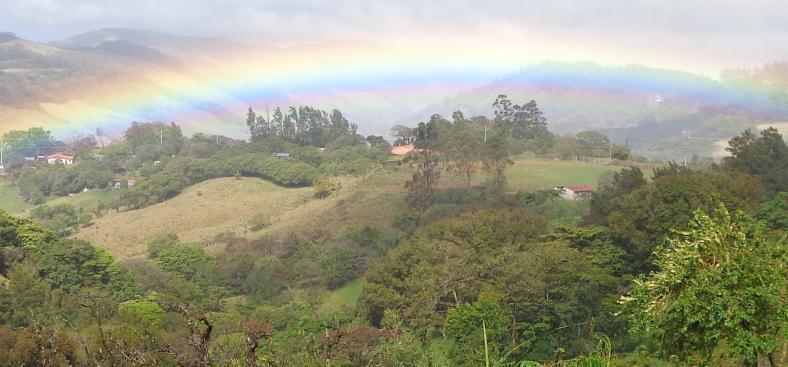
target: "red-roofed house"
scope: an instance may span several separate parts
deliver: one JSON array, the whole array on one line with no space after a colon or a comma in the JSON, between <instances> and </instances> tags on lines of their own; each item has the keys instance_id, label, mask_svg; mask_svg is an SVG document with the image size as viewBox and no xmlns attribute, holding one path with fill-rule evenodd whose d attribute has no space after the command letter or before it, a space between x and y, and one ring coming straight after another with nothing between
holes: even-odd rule
<instances>
[{"instance_id":1,"label":"red-roofed house","mask_svg":"<svg viewBox=\"0 0 788 367\"><path fill-rule=\"evenodd\" d=\"M412 144L411 144L409 145L405 145L395 146L391 148L391 154L398 155L405 155L416 150Z\"/></svg>"},{"instance_id":2,"label":"red-roofed house","mask_svg":"<svg viewBox=\"0 0 788 367\"><path fill-rule=\"evenodd\" d=\"M45 156L48 164L52 165L57 163L61 163L65 165L69 165L73 164L74 160L74 156L61 153L56 153Z\"/></svg>"},{"instance_id":3,"label":"red-roofed house","mask_svg":"<svg viewBox=\"0 0 788 367\"><path fill-rule=\"evenodd\" d=\"M125 187L131 188L135 185L137 180L135 179L127 179L117 178L110 181L108 185L110 189L115 190L121 189L124 188L123 182L125 181L127 184Z\"/></svg>"},{"instance_id":4,"label":"red-roofed house","mask_svg":"<svg viewBox=\"0 0 788 367\"><path fill-rule=\"evenodd\" d=\"M570 200L574 200L586 198L590 197L593 191L592 187L588 185L567 185L565 186L560 186L556 187L557 190L561 190L561 197Z\"/></svg>"}]
</instances>

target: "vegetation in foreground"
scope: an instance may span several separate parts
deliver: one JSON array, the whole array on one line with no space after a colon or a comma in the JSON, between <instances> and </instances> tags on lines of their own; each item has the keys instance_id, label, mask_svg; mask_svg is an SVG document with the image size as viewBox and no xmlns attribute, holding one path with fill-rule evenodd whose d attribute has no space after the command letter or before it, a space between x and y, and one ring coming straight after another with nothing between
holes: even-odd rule
<instances>
[{"instance_id":1,"label":"vegetation in foreground","mask_svg":"<svg viewBox=\"0 0 788 367\"><path fill-rule=\"evenodd\" d=\"M149 167L146 160L126 160L122 173L144 176L139 185L114 192L119 204L108 206L117 216L180 194L196 203L202 198L191 184L222 176L294 177L315 174L310 196L308 205L325 205L326 213L307 220L290 218L279 234L244 237L229 233L208 242L222 242L223 250L216 252L168 231L146 239L144 253L118 264L108 252L85 241L61 237L80 225L59 227L81 213L54 206L32 208L30 216L44 225L0 213L0 360L7 365L178 366L373 366L528 366L551 365L654 366L709 365L779 366L786 363L786 240L788 149L778 132L766 129L759 137L747 132L731 141L731 156L719 165L688 167L670 164L647 175L636 167L601 174L593 197L567 206L555 190L521 191L511 190L512 155L527 152L545 154L557 146L534 102L515 106L502 97L486 138L477 128L481 119L455 114L451 122L438 115L414 128L399 128L397 138L418 148L402 161L408 166L386 167L386 145L374 138L345 134L328 143L327 156L305 144L325 143L299 127L300 109L288 118L295 130L253 117L250 122L254 143L199 144L201 137L185 139L175 155ZM344 190L339 175L358 175L364 187L392 184L390 178L399 176L400 193L384 199L389 215L363 222L348 209L357 203L375 203L375 191ZM13 173L32 199L52 184L47 178L78 176L85 167L46 167ZM230 157L267 157L286 146L294 159L231 174L222 168ZM125 160L107 159L112 149L125 150L134 139L127 137L122 146L106 148L95 167ZM309 109L303 121L333 121ZM164 129L161 125L140 125L134 129ZM148 139L144 154L159 147ZM313 223L313 230L298 229L298 223ZM251 226L275 227L262 219ZM372 168L388 175L366 175Z\"/></svg>"}]
</instances>

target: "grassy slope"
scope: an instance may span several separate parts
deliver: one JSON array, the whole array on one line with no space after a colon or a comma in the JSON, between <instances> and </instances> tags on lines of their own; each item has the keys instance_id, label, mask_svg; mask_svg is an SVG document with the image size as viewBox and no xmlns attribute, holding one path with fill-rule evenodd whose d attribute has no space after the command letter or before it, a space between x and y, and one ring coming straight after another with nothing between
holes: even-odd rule
<instances>
[{"instance_id":1,"label":"grassy slope","mask_svg":"<svg viewBox=\"0 0 788 367\"><path fill-rule=\"evenodd\" d=\"M257 237L277 237L293 233L304 235L312 234L335 235L343 233L349 226L371 226L383 229L391 228L394 215L407 210L404 203L405 190L404 183L408 176L407 172L401 171L395 172L379 170L363 178L341 179L341 189L336 193L325 199L319 200L312 200L280 216L277 222L257 233Z\"/></svg>"},{"instance_id":2,"label":"grassy slope","mask_svg":"<svg viewBox=\"0 0 788 367\"><path fill-rule=\"evenodd\" d=\"M320 314L327 315L345 310L354 310L363 287L363 279L357 279L340 288L328 293L318 310Z\"/></svg>"},{"instance_id":3,"label":"grassy slope","mask_svg":"<svg viewBox=\"0 0 788 367\"><path fill-rule=\"evenodd\" d=\"M4 210L11 214L20 214L27 210L30 206L20 196L18 188L13 185L9 182L0 180L0 210Z\"/></svg>"},{"instance_id":4,"label":"grassy slope","mask_svg":"<svg viewBox=\"0 0 788 367\"><path fill-rule=\"evenodd\" d=\"M79 210L84 210L90 212L98 205L99 201L109 199L114 193L110 191L98 190L90 191L78 193L71 196L57 197L47 202L46 205L53 205L68 204L73 206Z\"/></svg>"},{"instance_id":5,"label":"grassy slope","mask_svg":"<svg viewBox=\"0 0 788 367\"><path fill-rule=\"evenodd\" d=\"M246 178L238 180L231 178L221 178L200 183L189 188L171 200L138 210L117 213L113 212L95 220L92 225L78 231L74 237L85 239L105 247L119 260L144 254L145 250L144 243L149 237L158 233L169 231L175 232L184 242L203 242L211 239L217 234L229 231L242 235L246 232L247 223L254 215L265 214L273 217L294 207L308 199L312 194L312 188L286 189L260 179Z\"/></svg>"},{"instance_id":6,"label":"grassy slope","mask_svg":"<svg viewBox=\"0 0 788 367\"><path fill-rule=\"evenodd\" d=\"M403 200L406 193L404 183L411 176L405 167L398 170L379 170L363 178L340 178L341 189L330 197L320 200L312 198L312 188L286 189L258 179L246 178L239 180L225 178L207 181L194 186L169 201L138 210L109 214L95 220L91 226L81 229L75 236L102 245L120 259L141 255L145 251L144 242L151 236L164 231L173 231L185 242L209 242L218 234L229 231L236 235L253 239L271 237L278 238L293 233L304 235L334 236L342 234L351 226L372 226L383 229L391 228L393 216L407 210ZM620 168L584 163L531 159L518 161L508 169L509 183L512 190L530 190L550 187L561 184L589 184L595 187L599 174ZM247 232L247 222L258 213L270 217L271 225L257 232ZM101 197L102 193L82 193L69 198L56 199L66 202L88 205ZM463 182L448 173L442 180L441 187L463 186ZM484 177L477 177L474 181L477 185ZM221 245L217 245L212 251L221 251Z\"/></svg>"}]
</instances>

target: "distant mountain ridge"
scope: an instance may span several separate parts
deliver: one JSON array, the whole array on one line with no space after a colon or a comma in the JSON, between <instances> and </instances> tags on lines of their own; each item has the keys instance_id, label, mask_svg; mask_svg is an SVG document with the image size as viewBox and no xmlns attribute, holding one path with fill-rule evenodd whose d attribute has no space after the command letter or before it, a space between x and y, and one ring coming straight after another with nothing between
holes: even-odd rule
<instances>
[{"instance_id":1,"label":"distant mountain ridge","mask_svg":"<svg viewBox=\"0 0 788 367\"><path fill-rule=\"evenodd\" d=\"M644 153L665 158L677 158L671 152L677 143L681 144L682 130L705 138L701 141L693 142L693 153L704 155L714 148L710 137L725 137L737 134L746 128L771 121L781 121L788 117L788 99L780 99L780 88L767 88L757 82L740 83L713 79L685 72L634 65L619 67L603 66L591 63L565 63L553 62L529 66L492 82L448 98L439 104L428 106L421 114L440 113L448 116L455 110L463 111L467 115L492 115L491 103L498 94L507 94L516 104L536 100L546 116L551 130L560 133L575 132L585 130L598 130L613 134L620 143L626 143Z\"/></svg>"},{"instance_id":2,"label":"distant mountain ridge","mask_svg":"<svg viewBox=\"0 0 788 367\"><path fill-rule=\"evenodd\" d=\"M245 110L250 104L259 110L268 99L279 101L270 108L314 104L320 108L338 108L365 133L386 134L389 127L397 123L414 124L437 112L449 117L454 110L461 110L467 115L492 115L491 103L498 94L507 94L518 104L534 99L547 116L550 129L558 133L588 130L613 131L614 138L648 154L666 157L682 143L682 131L709 138L735 135L744 128L774 121L788 121L788 68L777 64L764 68L758 78L741 77L719 80L680 71L640 66L604 66L592 63L569 63L553 62L531 65L475 88L458 90L445 82L417 80L410 86L412 101L406 102L380 88L362 89L345 86L330 86L318 91L288 85L256 90L252 83L243 92L223 87L221 70L228 67L227 58L247 59L265 69L268 53L286 54L290 51L214 38L201 38L122 28L106 28L47 44L42 44L18 38L12 33L0 33L0 131L45 125L61 135L89 133L100 125L110 124L119 132L132 120L176 120L187 132L200 131L246 137ZM144 95L146 101L133 109L119 110L100 101L107 95L123 105L132 105ZM698 141L697 154L705 154L711 145ZM77 125L67 116L78 109L82 120ZM436 97L434 90L443 90L450 95ZM191 88L202 92L196 97L190 96Z\"/></svg>"}]
</instances>

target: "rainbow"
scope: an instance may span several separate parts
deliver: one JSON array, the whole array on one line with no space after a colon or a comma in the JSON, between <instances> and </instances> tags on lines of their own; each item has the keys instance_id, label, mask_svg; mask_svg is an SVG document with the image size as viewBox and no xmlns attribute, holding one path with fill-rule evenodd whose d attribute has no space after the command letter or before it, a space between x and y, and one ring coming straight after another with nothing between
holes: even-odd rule
<instances>
[{"instance_id":1,"label":"rainbow","mask_svg":"<svg viewBox=\"0 0 788 367\"><path fill-rule=\"evenodd\" d=\"M707 91L692 97L698 101L727 98L739 104L757 103L767 97L760 88L740 88L720 94L717 80L688 73L654 73L653 69L630 67L589 75L587 63L555 63L530 74L522 66L539 60L528 57L528 52L494 44L479 48L480 43L462 44L455 40L437 49L426 43L413 47L395 43L384 47L367 44L340 44L305 46L281 49L252 49L189 61L182 71L154 65L141 66L119 79L80 88L63 103L42 102L36 110L0 110L0 131L44 125L59 137L93 133L100 126L111 135L120 133L132 121L175 121L188 132L201 131L245 138L244 114L248 106L254 106L257 111L296 104L314 105L323 108L341 108L353 122L361 120L361 132L385 133L382 127L398 123L397 118L415 114L428 105L439 105L443 98L484 85L494 79L506 81L505 75L520 69L513 77L520 84L537 83L560 94L566 90L581 88L589 91L586 96L574 96L560 104L579 106L629 90L635 91L671 89L702 90L707 85Z\"/></svg>"}]
</instances>

